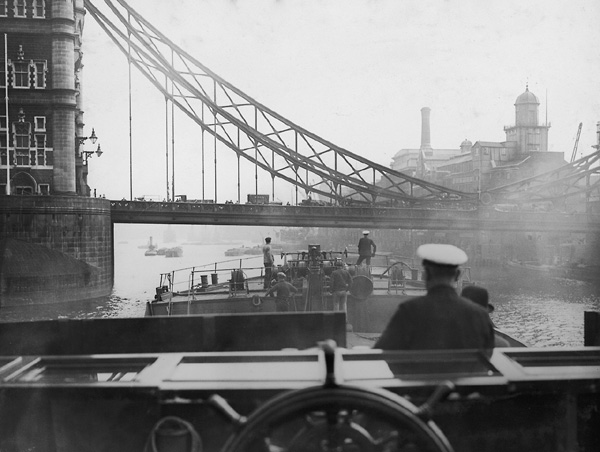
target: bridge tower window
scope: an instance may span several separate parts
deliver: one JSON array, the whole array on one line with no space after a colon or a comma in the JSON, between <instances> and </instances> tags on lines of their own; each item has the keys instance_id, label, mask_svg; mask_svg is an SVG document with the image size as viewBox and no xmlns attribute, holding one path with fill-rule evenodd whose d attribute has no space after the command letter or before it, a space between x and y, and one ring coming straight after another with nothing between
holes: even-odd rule
<instances>
[{"instance_id":1,"label":"bridge tower window","mask_svg":"<svg viewBox=\"0 0 600 452\"><path fill-rule=\"evenodd\" d=\"M21 195L33 195L34 193L33 187L31 186L21 186L19 185L15 187L15 193Z\"/></svg>"},{"instance_id":2,"label":"bridge tower window","mask_svg":"<svg viewBox=\"0 0 600 452\"><path fill-rule=\"evenodd\" d=\"M30 88L30 66L28 62L21 61L17 61L12 63L13 71L13 88Z\"/></svg>"},{"instance_id":3,"label":"bridge tower window","mask_svg":"<svg viewBox=\"0 0 600 452\"><path fill-rule=\"evenodd\" d=\"M33 0L32 8L33 10L33 17L36 18L45 18L45 0Z\"/></svg>"},{"instance_id":4,"label":"bridge tower window","mask_svg":"<svg viewBox=\"0 0 600 452\"><path fill-rule=\"evenodd\" d=\"M46 151L46 134L35 134L36 147L37 155L37 165L45 165L46 163L45 151Z\"/></svg>"},{"instance_id":5,"label":"bridge tower window","mask_svg":"<svg viewBox=\"0 0 600 452\"><path fill-rule=\"evenodd\" d=\"M35 61L34 64L34 87L37 89L44 89L46 86L46 76L47 70L46 65L46 61Z\"/></svg>"},{"instance_id":6,"label":"bridge tower window","mask_svg":"<svg viewBox=\"0 0 600 452\"><path fill-rule=\"evenodd\" d=\"M14 4L13 9L15 18L16 17L26 17L26 1L24 0L14 0Z\"/></svg>"},{"instance_id":7,"label":"bridge tower window","mask_svg":"<svg viewBox=\"0 0 600 452\"><path fill-rule=\"evenodd\" d=\"M35 116L34 119L35 127L35 131L38 132L45 132L46 130L46 117L44 116Z\"/></svg>"},{"instance_id":8,"label":"bridge tower window","mask_svg":"<svg viewBox=\"0 0 600 452\"><path fill-rule=\"evenodd\" d=\"M21 110L19 114L19 121L13 124L14 140L15 146L16 164L19 166L27 166L31 165L30 156L30 147L31 141L30 128L31 124L24 121L24 115Z\"/></svg>"}]
</instances>

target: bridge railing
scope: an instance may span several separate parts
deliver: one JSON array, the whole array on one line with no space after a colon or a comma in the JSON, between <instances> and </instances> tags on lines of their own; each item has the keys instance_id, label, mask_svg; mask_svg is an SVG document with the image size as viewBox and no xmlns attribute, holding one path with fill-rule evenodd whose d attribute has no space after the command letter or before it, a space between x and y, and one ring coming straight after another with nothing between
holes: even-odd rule
<instances>
[{"instance_id":1,"label":"bridge railing","mask_svg":"<svg viewBox=\"0 0 600 452\"><path fill-rule=\"evenodd\" d=\"M384 222L389 225L396 221L404 227L409 222L420 225L417 229L436 225L452 229L453 224L460 225L461 229L469 228L473 230L490 229L521 230L563 230L575 232L586 232L600 230L600 215L593 213L549 211L543 211L519 209L507 210L498 209L493 206L483 206L467 209L455 207L442 208L436 205L432 207L412 207L348 206L326 205L322 206L215 203L131 201L111 201L111 211L116 214L145 217L169 215L175 218L191 218L196 215L213 218L231 218L243 216L250 217L257 221L261 218L292 218L314 219L317 224L321 219L342 226L345 220L352 220L354 225L364 219L366 226L371 219L373 223Z\"/></svg>"}]
</instances>

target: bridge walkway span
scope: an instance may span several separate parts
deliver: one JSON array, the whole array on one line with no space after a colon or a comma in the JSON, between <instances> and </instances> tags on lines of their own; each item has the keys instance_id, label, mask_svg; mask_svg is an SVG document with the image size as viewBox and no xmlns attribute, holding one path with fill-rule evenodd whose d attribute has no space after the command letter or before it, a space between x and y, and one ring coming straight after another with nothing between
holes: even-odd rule
<instances>
[{"instance_id":1,"label":"bridge walkway span","mask_svg":"<svg viewBox=\"0 0 600 452\"><path fill-rule=\"evenodd\" d=\"M583 213L579 214L517 210L513 211L501 211L491 205L474 209L401 208L370 206L305 206L257 204L128 201L111 201L111 218L113 223L223 225L255 226L363 228L382 229L417 229L440 230L537 231L587 233L600 233L600 215Z\"/></svg>"}]
</instances>

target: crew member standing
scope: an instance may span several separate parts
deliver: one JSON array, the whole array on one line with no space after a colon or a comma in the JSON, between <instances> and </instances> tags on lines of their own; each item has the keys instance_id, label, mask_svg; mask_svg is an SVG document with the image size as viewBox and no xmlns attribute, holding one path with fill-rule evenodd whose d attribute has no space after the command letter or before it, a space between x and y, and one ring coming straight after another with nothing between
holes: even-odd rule
<instances>
[{"instance_id":1,"label":"crew member standing","mask_svg":"<svg viewBox=\"0 0 600 452\"><path fill-rule=\"evenodd\" d=\"M374 241L368 237L369 231L364 230L363 233L363 237L359 240L358 247L359 257L355 265L360 265L365 259L367 265L371 265L371 257L374 257L376 252L376 245Z\"/></svg>"},{"instance_id":2,"label":"crew member standing","mask_svg":"<svg viewBox=\"0 0 600 452\"><path fill-rule=\"evenodd\" d=\"M277 312L285 312L289 311L289 304L290 300L293 300L293 295L297 292L297 288L286 280L286 274L280 271L277 275L277 282L273 286L269 288L265 295L266 297L272 293L276 293L275 303ZM295 309L295 303L294 305L294 311Z\"/></svg>"},{"instance_id":3,"label":"crew member standing","mask_svg":"<svg viewBox=\"0 0 600 452\"><path fill-rule=\"evenodd\" d=\"M264 278L264 289L269 288L271 283L272 271L274 260L270 243L271 243L271 238L266 236L265 241L265 245L263 245L262 250L264 258L263 259L265 271Z\"/></svg>"},{"instance_id":4,"label":"crew member standing","mask_svg":"<svg viewBox=\"0 0 600 452\"><path fill-rule=\"evenodd\" d=\"M333 310L346 312L347 298L347 293L351 286L352 282L352 277L348 271L344 267L344 263L340 260L336 260L335 264L336 268L331 275L331 288L333 304Z\"/></svg>"},{"instance_id":5,"label":"crew member standing","mask_svg":"<svg viewBox=\"0 0 600 452\"><path fill-rule=\"evenodd\" d=\"M422 259L427 295L410 299L400 304L374 348L397 350L452 349L469 349L492 350L494 346L494 329L488 314L485 310L468 299L461 296L456 292L455 284L460 275L459 266L467 262L467 255L460 249L452 245L440 244L425 244L417 248L417 256Z\"/></svg>"}]
</instances>

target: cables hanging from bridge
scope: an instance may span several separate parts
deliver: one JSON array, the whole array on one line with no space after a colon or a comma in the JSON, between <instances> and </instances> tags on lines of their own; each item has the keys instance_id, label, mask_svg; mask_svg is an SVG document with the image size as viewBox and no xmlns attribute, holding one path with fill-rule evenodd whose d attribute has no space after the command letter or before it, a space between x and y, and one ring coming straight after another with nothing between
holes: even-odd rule
<instances>
[{"instance_id":1,"label":"cables hanging from bridge","mask_svg":"<svg viewBox=\"0 0 600 452\"><path fill-rule=\"evenodd\" d=\"M217 141L268 174L273 179L284 181L303 190L307 194L317 194L336 203L359 202L374 204L418 205L432 203L477 203L477 195L450 189L400 173L333 144L276 113L224 80L170 40L123 0L104 0L111 14L110 18L89 0L85 0L85 7L121 51L125 54L130 50L132 64L167 98L207 133L213 135ZM169 91L161 81L164 77L171 81L173 89Z\"/></svg>"}]
</instances>

